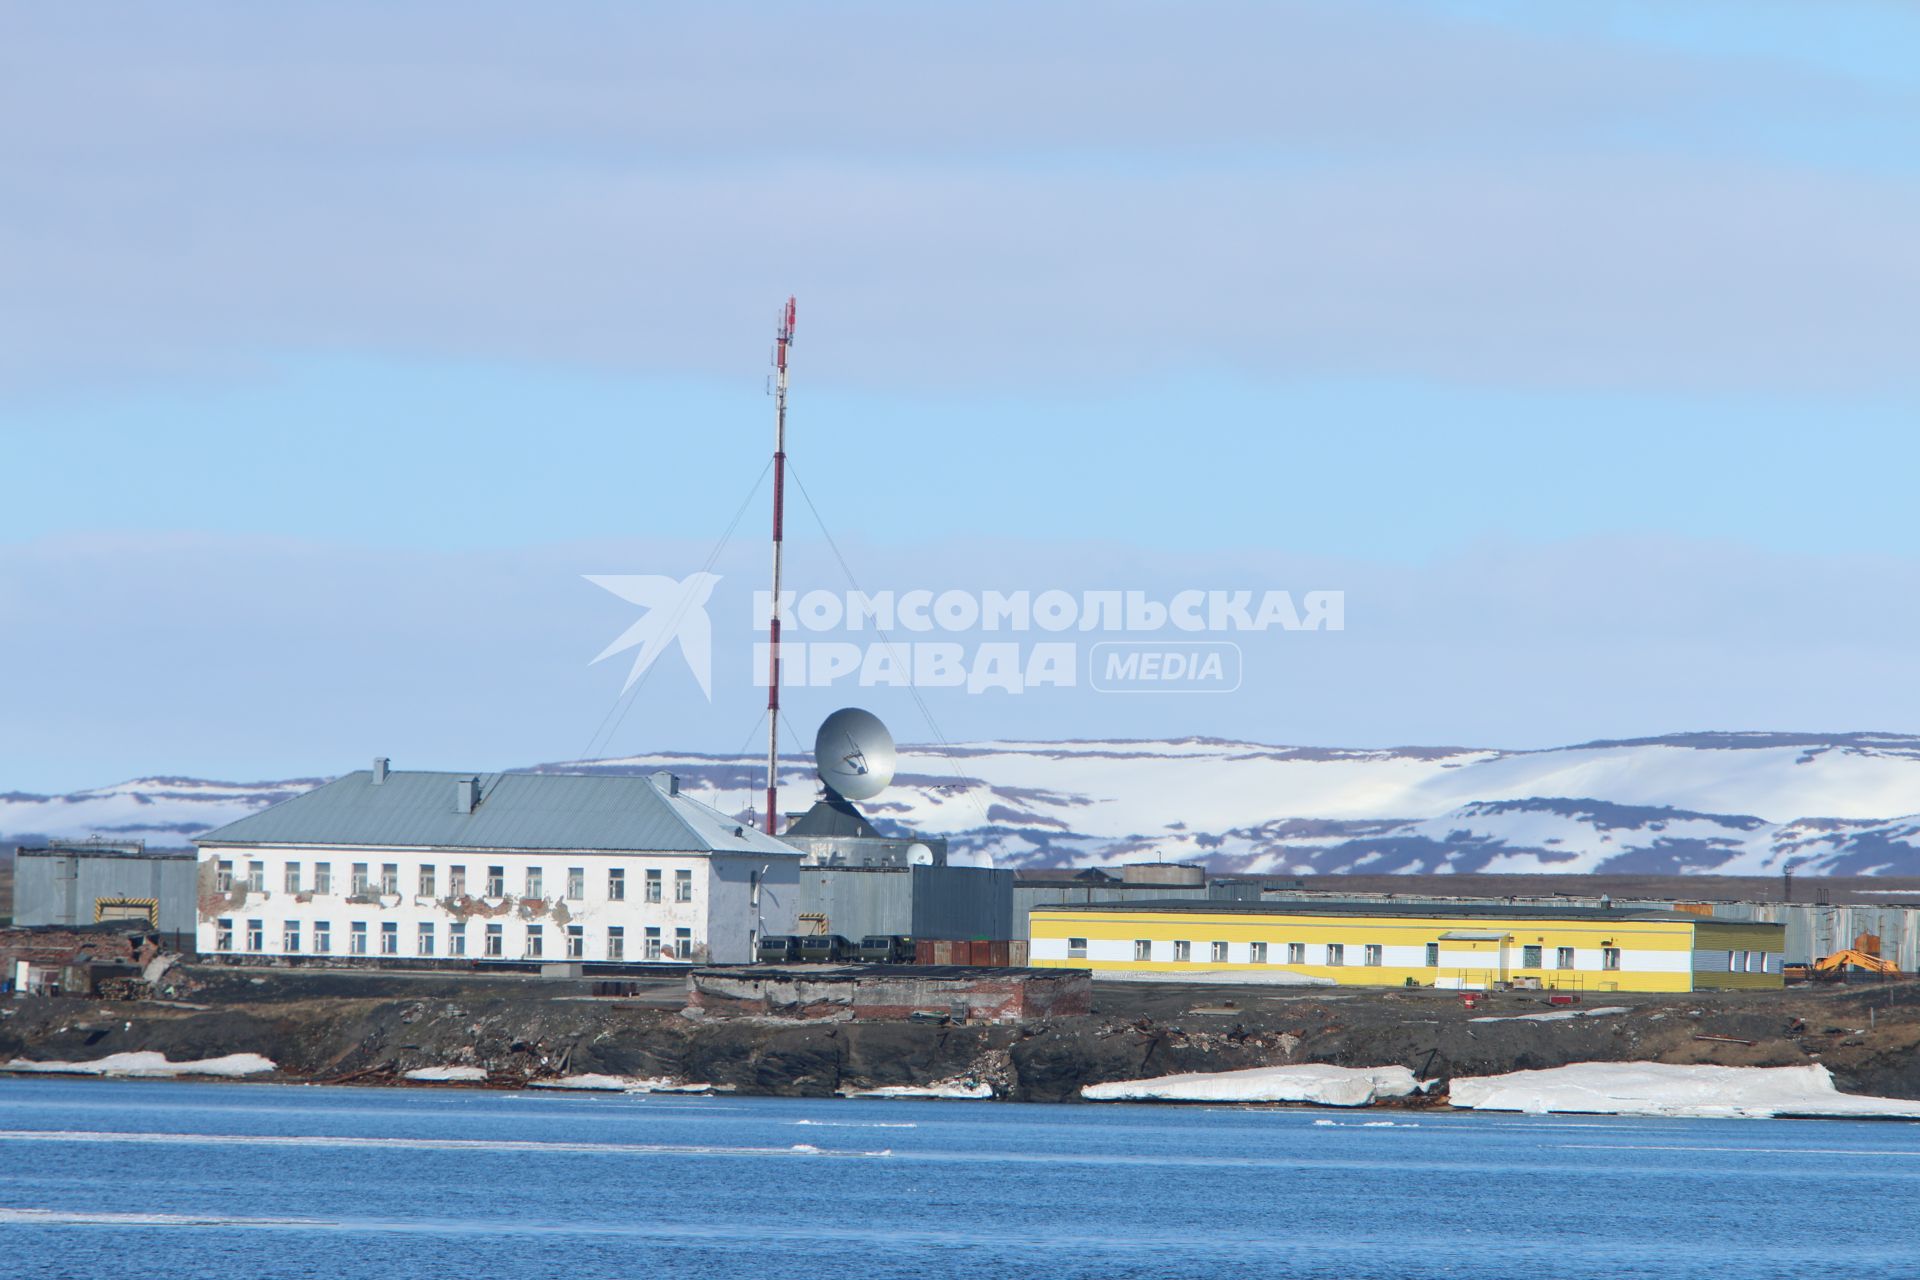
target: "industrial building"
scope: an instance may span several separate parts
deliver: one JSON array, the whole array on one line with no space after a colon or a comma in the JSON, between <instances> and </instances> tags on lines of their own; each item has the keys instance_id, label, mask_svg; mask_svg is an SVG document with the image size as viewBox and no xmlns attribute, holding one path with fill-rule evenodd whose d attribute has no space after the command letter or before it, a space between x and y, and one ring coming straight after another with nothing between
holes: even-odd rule
<instances>
[{"instance_id":1,"label":"industrial building","mask_svg":"<svg viewBox=\"0 0 1920 1280\"><path fill-rule=\"evenodd\" d=\"M467 774L392 770L383 760L198 838L198 950L203 954L474 962L750 962L762 935L795 933L800 855L795 849L683 794L674 775Z\"/></svg>"},{"instance_id":2,"label":"industrial building","mask_svg":"<svg viewBox=\"0 0 1920 1280\"><path fill-rule=\"evenodd\" d=\"M1668 992L1781 987L1785 928L1780 924L1726 920L1684 912L1592 907L1528 907L1430 904L1238 902L1173 900L1037 908L1031 912L1031 963L1036 967L1086 968L1094 972L1204 976L1212 971L1250 982L1267 973L1277 983L1305 980L1340 984L1485 989L1504 984L1573 991Z\"/></svg>"},{"instance_id":3,"label":"industrial building","mask_svg":"<svg viewBox=\"0 0 1920 1280\"><path fill-rule=\"evenodd\" d=\"M909 834L890 837L876 828L850 801L829 789L809 811L792 817L779 836L805 854L806 865L868 867L946 866L948 858L947 839Z\"/></svg>"},{"instance_id":4,"label":"industrial building","mask_svg":"<svg viewBox=\"0 0 1920 1280\"><path fill-rule=\"evenodd\" d=\"M929 866L802 866L799 871L798 919L801 933L839 934L855 940L868 935L898 935L920 940L1009 940L1014 935L1014 872L933 864Z\"/></svg>"},{"instance_id":5,"label":"industrial building","mask_svg":"<svg viewBox=\"0 0 1920 1280\"><path fill-rule=\"evenodd\" d=\"M1178 899L1221 900L1259 900L1262 886L1258 880L1213 878L1204 866L1188 863L1144 862L1117 867L1117 872L1096 868L1067 871L1034 870L1017 872L1013 892L1014 939L1030 938L1029 916L1034 909L1048 906Z\"/></svg>"},{"instance_id":6,"label":"industrial building","mask_svg":"<svg viewBox=\"0 0 1920 1280\"><path fill-rule=\"evenodd\" d=\"M38 847L18 847L15 852L13 920L21 927L59 926L68 928L120 922L158 932L174 945L190 948L196 925L196 859L190 850L148 851L142 842L53 841Z\"/></svg>"}]
</instances>

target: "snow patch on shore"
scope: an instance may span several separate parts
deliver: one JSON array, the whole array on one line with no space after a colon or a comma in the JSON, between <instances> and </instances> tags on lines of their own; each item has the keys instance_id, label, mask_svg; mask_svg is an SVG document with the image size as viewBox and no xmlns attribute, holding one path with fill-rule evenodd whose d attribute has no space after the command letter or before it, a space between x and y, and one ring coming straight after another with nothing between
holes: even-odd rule
<instances>
[{"instance_id":1,"label":"snow patch on shore","mask_svg":"<svg viewBox=\"0 0 1920 1280\"><path fill-rule=\"evenodd\" d=\"M247 1053L183 1062L171 1062L160 1052L141 1051L115 1054L89 1062L33 1061L16 1058L7 1063L6 1069L15 1072L140 1077L206 1076L236 1078L275 1071L277 1064L259 1055Z\"/></svg>"},{"instance_id":2,"label":"snow patch on shore","mask_svg":"<svg viewBox=\"0 0 1920 1280\"><path fill-rule=\"evenodd\" d=\"M1588 1010L1560 1010L1532 1014L1483 1016L1469 1019L1472 1023L1489 1023L1519 1021L1538 1022L1549 1022L1570 1020L1580 1018L1621 1015L1631 1013L1632 1009L1628 1007L1601 1007Z\"/></svg>"},{"instance_id":3,"label":"snow patch on shore","mask_svg":"<svg viewBox=\"0 0 1920 1280\"><path fill-rule=\"evenodd\" d=\"M1421 1089L1411 1070L1405 1067L1352 1068L1314 1064L1304 1064L1212 1073L1189 1073L1149 1079L1082 1086L1081 1096L1088 1101L1295 1103L1343 1107L1367 1106L1382 1098L1408 1097Z\"/></svg>"},{"instance_id":4,"label":"snow patch on shore","mask_svg":"<svg viewBox=\"0 0 1920 1280\"><path fill-rule=\"evenodd\" d=\"M403 1073L403 1079L424 1082L484 1083L488 1077L487 1069L475 1066L444 1066L412 1069Z\"/></svg>"},{"instance_id":5,"label":"snow patch on shore","mask_svg":"<svg viewBox=\"0 0 1920 1280\"><path fill-rule=\"evenodd\" d=\"M662 1093L673 1094L708 1094L716 1091L716 1086L705 1082L689 1083L666 1077L633 1077L587 1073L530 1082L529 1087L538 1089L613 1092L640 1094Z\"/></svg>"},{"instance_id":6,"label":"snow patch on shore","mask_svg":"<svg viewBox=\"0 0 1920 1280\"><path fill-rule=\"evenodd\" d=\"M1452 1081L1451 1105L1464 1109L1542 1114L1558 1113L1700 1118L1768 1118L1782 1116L1834 1118L1920 1118L1920 1101L1840 1094L1824 1065L1772 1068L1646 1063L1578 1063L1556 1068Z\"/></svg>"},{"instance_id":7,"label":"snow patch on shore","mask_svg":"<svg viewBox=\"0 0 1920 1280\"><path fill-rule=\"evenodd\" d=\"M860 1090L841 1090L842 1096L850 1098L875 1099L897 1099L991 1100L994 1096L993 1088L986 1083L972 1080L948 1080L922 1086L886 1086Z\"/></svg>"}]
</instances>

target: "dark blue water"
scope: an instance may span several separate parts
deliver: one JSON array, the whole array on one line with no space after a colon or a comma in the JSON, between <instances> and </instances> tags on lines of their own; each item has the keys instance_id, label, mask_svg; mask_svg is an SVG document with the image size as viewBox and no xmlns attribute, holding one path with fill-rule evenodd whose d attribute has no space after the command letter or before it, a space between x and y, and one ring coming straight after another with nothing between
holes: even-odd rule
<instances>
[{"instance_id":1,"label":"dark blue water","mask_svg":"<svg viewBox=\"0 0 1920 1280\"><path fill-rule=\"evenodd\" d=\"M128 1082L0 1080L0 1276L73 1277L679 1277L689 1280L879 1280L891 1276L1474 1278L1920 1276L1920 1125L1826 1122L1655 1121L1214 1109L645 1097Z\"/></svg>"}]
</instances>

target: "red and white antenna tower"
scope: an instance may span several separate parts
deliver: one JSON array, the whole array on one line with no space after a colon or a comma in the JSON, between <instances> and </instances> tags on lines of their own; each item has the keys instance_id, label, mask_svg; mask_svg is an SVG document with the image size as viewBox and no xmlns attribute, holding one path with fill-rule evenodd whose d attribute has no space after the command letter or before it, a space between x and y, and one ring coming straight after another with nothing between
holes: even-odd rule
<instances>
[{"instance_id":1,"label":"red and white antenna tower","mask_svg":"<svg viewBox=\"0 0 1920 1280\"><path fill-rule=\"evenodd\" d=\"M782 560L786 417L788 382L788 352L793 340L796 314L795 299L790 296L778 319L773 363L775 368L774 391L776 402L776 448L773 457L772 597L769 626L770 663L768 713L769 725L766 800L763 828L768 835L776 835L778 822L777 793L778 744L781 668L780 643L781 638L780 601L782 582Z\"/></svg>"}]
</instances>

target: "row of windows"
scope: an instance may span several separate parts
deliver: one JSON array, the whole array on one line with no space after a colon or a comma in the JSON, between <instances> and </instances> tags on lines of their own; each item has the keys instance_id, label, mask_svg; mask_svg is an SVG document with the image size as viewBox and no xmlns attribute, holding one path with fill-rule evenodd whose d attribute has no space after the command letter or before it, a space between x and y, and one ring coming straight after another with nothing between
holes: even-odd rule
<instances>
[{"instance_id":1,"label":"row of windows","mask_svg":"<svg viewBox=\"0 0 1920 1280\"><path fill-rule=\"evenodd\" d=\"M1344 943L1326 943L1317 963L1332 967L1345 966L1348 947ZM1309 964L1307 943L1286 943L1283 964L1298 965ZM1133 945L1133 959L1137 962L1150 962L1156 959L1156 943L1149 939L1136 939ZM1385 962L1382 944L1364 944L1361 949L1362 965L1381 966ZM1523 946L1522 969L1543 969L1543 947ZM1181 940L1172 942L1172 960L1176 963L1193 962L1193 942ZM1270 962L1270 948L1267 942L1251 942L1249 946L1249 964L1266 964ZM1568 971L1576 967L1575 948L1558 947L1555 954L1555 968ZM1209 962L1215 964L1228 963L1229 944L1223 940L1209 943ZM1606 947L1602 949L1602 968L1611 971L1620 969L1621 953L1619 948ZM1085 959L1088 953L1088 939L1068 938L1069 959ZM1440 944L1436 942L1425 944L1425 967L1436 968L1440 965Z\"/></svg>"},{"instance_id":2,"label":"row of windows","mask_svg":"<svg viewBox=\"0 0 1920 1280\"><path fill-rule=\"evenodd\" d=\"M446 956L468 956L468 927L460 922L443 926L421 921L414 932L412 956L431 957L441 954L438 948L444 928ZM366 922L352 922L348 929L346 954L400 956L400 929L397 922L381 922L377 935L372 935ZM334 932L330 921L317 920L304 928L301 921L283 922L278 953L303 954L303 941L310 943L311 954L333 954ZM658 927L643 928L641 959L693 959L693 940L690 928L676 928L670 942ZM527 924L517 959L546 959L546 930L539 924ZM483 926L481 957L506 958L505 926L492 923ZM587 959L585 926L565 926L560 935L566 959ZM246 920L243 952L263 953L268 950L265 922L258 919ZM606 929L604 960L626 960L626 928L612 925ZM235 953L235 920L223 917L216 922L215 951ZM370 936L378 936L377 952L369 951Z\"/></svg>"},{"instance_id":3,"label":"row of windows","mask_svg":"<svg viewBox=\"0 0 1920 1280\"><path fill-rule=\"evenodd\" d=\"M399 863L380 864L376 880L371 863L351 863L348 892L353 895L381 894L394 897L401 893L401 875ZM281 882L286 893L333 894L333 863L314 862L309 873L298 860L284 863ZM507 891L507 875L504 866L486 866L482 897L503 899ZM424 864L417 869L417 897L440 897L438 867ZM446 896L457 898L467 895L469 887L468 867L458 864L447 867ZM584 900L587 874L585 867L569 867L565 876L565 900ZM691 869L674 870L673 901L683 903L693 902L694 881ZM650 903L663 902L664 880L661 869L644 871L643 900ZM246 863L245 886L251 892L267 891L267 864L257 860ZM524 871L524 897L545 898L545 869L531 866ZM616 867L607 870L607 898L612 901L626 900L626 869ZM232 891L237 868L231 859L216 862L216 888L221 893Z\"/></svg>"}]
</instances>

